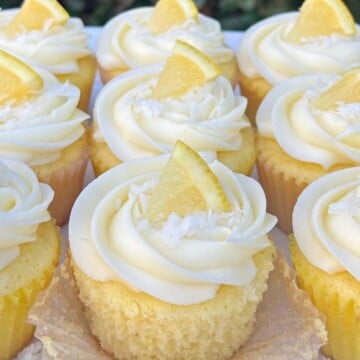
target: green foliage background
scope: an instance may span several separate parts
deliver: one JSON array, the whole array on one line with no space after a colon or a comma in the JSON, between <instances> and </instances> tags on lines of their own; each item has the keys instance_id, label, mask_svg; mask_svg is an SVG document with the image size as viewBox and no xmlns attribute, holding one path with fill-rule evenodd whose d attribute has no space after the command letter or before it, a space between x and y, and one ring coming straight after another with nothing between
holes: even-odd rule
<instances>
[{"instance_id":1,"label":"green foliage background","mask_svg":"<svg viewBox=\"0 0 360 360\"><path fill-rule=\"evenodd\" d=\"M303 0L194 0L201 12L219 20L225 30L243 30L255 22L268 16L279 13L298 9ZM101 25L116 14L127 9L136 7L153 5L157 0L59 0L72 16L77 16L82 18L85 24L90 25ZM345 2L354 16L357 23L360 23L360 9L359 0L345 0ZM22 0L0 0L0 8L18 7Z\"/></svg>"}]
</instances>

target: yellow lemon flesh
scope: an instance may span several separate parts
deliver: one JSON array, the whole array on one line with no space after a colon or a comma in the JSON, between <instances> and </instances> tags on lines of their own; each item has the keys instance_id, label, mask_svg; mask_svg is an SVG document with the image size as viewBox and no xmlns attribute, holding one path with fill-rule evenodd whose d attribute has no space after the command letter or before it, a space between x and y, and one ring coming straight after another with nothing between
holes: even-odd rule
<instances>
[{"instance_id":1,"label":"yellow lemon flesh","mask_svg":"<svg viewBox=\"0 0 360 360\"><path fill-rule=\"evenodd\" d=\"M153 97L159 99L170 97L177 97L183 95L195 86L200 86L207 82L212 80L221 74L221 69L212 59L197 49L187 43L180 40L177 40L171 54L170 55L160 76L157 84L153 90Z\"/></svg>"},{"instance_id":2,"label":"yellow lemon flesh","mask_svg":"<svg viewBox=\"0 0 360 360\"><path fill-rule=\"evenodd\" d=\"M65 9L55 0L25 0L22 5L19 11L6 27L5 32L10 36L14 36L15 34L20 32L24 29L31 30L41 30L47 22L51 22L51 26L65 24L69 18L69 15Z\"/></svg>"},{"instance_id":3,"label":"yellow lemon flesh","mask_svg":"<svg viewBox=\"0 0 360 360\"><path fill-rule=\"evenodd\" d=\"M31 95L35 92L43 87L43 80L30 66L8 53L0 49L0 104L11 99L16 100L20 100L25 97Z\"/></svg>"},{"instance_id":4,"label":"yellow lemon flesh","mask_svg":"<svg viewBox=\"0 0 360 360\"><path fill-rule=\"evenodd\" d=\"M315 101L315 106L321 110L335 109L339 104L360 103L360 68L356 68L344 74L342 78L320 95Z\"/></svg>"},{"instance_id":5,"label":"yellow lemon flesh","mask_svg":"<svg viewBox=\"0 0 360 360\"><path fill-rule=\"evenodd\" d=\"M356 32L355 22L349 10L341 0L306 0L303 4L300 10L300 14L294 26L288 35L290 40L296 43L301 43L302 39L308 37L313 37L328 36L334 33L347 36L353 36Z\"/></svg>"},{"instance_id":6,"label":"yellow lemon flesh","mask_svg":"<svg viewBox=\"0 0 360 360\"><path fill-rule=\"evenodd\" d=\"M207 164L195 151L181 141L177 141L173 152L160 177L159 182L155 188L150 200L145 216L153 224L158 224L166 220L171 213L175 213L182 217L194 212L211 210L215 211L224 212L231 210L231 205L219 181Z\"/></svg>"},{"instance_id":7,"label":"yellow lemon flesh","mask_svg":"<svg viewBox=\"0 0 360 360\"><path fill-rule=\"evenodd\" d=\"M184 23L187 19L191 18L197 21L198 17L198 11L196 6L192 0L159 0L156 5L149 21L148 27L151 32L155 34L159 34L168 31L172 27Z\"/></svg>"}]
</instances>

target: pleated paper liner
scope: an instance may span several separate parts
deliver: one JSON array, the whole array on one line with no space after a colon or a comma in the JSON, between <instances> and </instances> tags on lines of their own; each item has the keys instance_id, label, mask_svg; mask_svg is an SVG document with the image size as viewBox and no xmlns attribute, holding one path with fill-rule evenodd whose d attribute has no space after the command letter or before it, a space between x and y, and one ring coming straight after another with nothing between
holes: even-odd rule
<instances>
[{"instance_id":1,"label":"pleated paper liner","mask_svg":"<svg viewBox=\"0 0 360 360\"><path fill-rule=\"evenodd\" d=\"M326 170L317 164L303 162L291 157L284 152L275 140L256 135L256 144L258 155L256 164L259 181L263 188L266 195L267 203L267 211L274 215L278 218L277 226L284 232L289 235L292 231L292 214L293 208L298 197L307 185L316 179L330 172L352 166L350 165L336 165Z\"/></svg>"},{"instance_id":2,"label":"pleated paper liner","mask_svg":"<svg viewBox=\"0 0 360 360\"><path fill-rule=\"evenodd\" d=\"M317 358L319 349L327 340L323 317L311 303L306 293L298 289L295 283L295 276L290 269L282 255L278 254L275 263L275 270L271 272L269 280L269 288L258 308L253 334L243 347L234 354L232 360L264 360L275 359L298 360L308 360ZM35 305L30 312L30 321L37 326L36 337L42 341L43 347L43 359L54 359L54 354L60 359L95 360L113 359L102 350L96 339L92 337L87 325L82 306L78 298L78 293L68 259L62 265L58 270L56 276L48 289L42 293Z\"/></svg>"},{"instance_id":3,"label":"pleated paper liner","mask_svg":"<svg viewBox=\"0 0 360 360\"><path fill-rule=\"evenodd\" d=\"M54 223L52 221L41 225L38 230L38 238L35 242L26 244L21 246L21 254L2 271L0 279L5 289L9 289L0 298L0 360L10 359L15 355L32 339L35 327L26 321L30 307L33 305L40 291L44 289L50 282L54 273L60 254L60 236ZM31 262L32 257L36 257L36 263Z\"/></svg>"},{"instance_id":4,"label":"pleated paper liner","mask_svg":"<svg viewBox=\"0 0 360 360\"><path fill-rule=\"evenodd\" d=\"M65 224L68 220L73 203L82 190L85 172L88 163L89 153L88 135L86 132L78 141L64 150L60 159L56 161L56 164L43 165L35 168L34 169L40 181L47 183L51 186L55 193L54 198L49 207L50 214L56 219L58 225L61 226Z\"/></svg>"},{"instance_id":5,"label":"pleated paper liner","mask_svg":"<svg viewBox=\"0 0 360 360\"><path fill-rule=\"evenodd\" d=\"M347 272L343 272L331 275L317 268L307 261L299 249L293 236L291 236L290 247L291 257L296 270L299 286L303 289L308 292L314 305L326 316L326 325L329 339L329 343L323 347L323 352L335 360L351 360L360 359L360 283Z\"/></svg>"}]
</instances>

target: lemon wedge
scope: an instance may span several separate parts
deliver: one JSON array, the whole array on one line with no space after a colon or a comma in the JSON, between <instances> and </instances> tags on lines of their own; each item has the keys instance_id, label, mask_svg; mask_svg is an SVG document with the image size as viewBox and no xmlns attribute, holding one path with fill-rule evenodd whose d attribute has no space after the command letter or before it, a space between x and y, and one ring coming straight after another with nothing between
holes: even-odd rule
<instances>
[{"instance_id":1,"label":"lemon wedge","mask_svg":"<svg viewBox=\"0 0 360 360\"><path fill-rule=\"evenodd\" d=\"M22 5L19 11L5 28L7 35L13 36L24 29L31 30L41 30L47 21L51 21L51 26L65 24L69 18L69 15L65 9L55 0L25 0Z\"/></svg>"},{"instance_id":2,"label":"lemon wedge","mask_svg":"<svg viewBox=\"0 0 360 360\"><path fill-rule=\"evenodd\" d=\"M191 18L197 21L198 17L198 11L196 6L192 0L159 0L156 4L148 25L149 30L154 34L158 34L163 33L167 31L172 27L184 23L187 19Z\"/></svg>"},{"instance_id":3,"label":"lemon wedge","mask_svg":"<svg viewBox=\"0 0 360 360\"><path fill-rule=\"evenodd\" d=\"M353 36L356 32L355 22L350 12L344 3L340 0L305 0L300 10L300 14L294 26L288 35L290 40L296 43L301 43L302 38L309 37L329 36L334 33L347 36Z\"/></svg>"},{"instance_id":4,"label":"lemon wedge","mask_svg":"<svg viewBox=\"0 0 360 360\"><path fill-rule=\"evenodd\" d=\"M14 56L0 49L0 103L11 99L18 100L22 99L24 97L32 94L43 87L43 81L39 74L33 70L30 66Z\"/></svg>"},{"instance_id":5,"label":"lemon wedge","mask_svg":"<svg viewBox=\"0 0 360 360\"><path fill-rule=\"evenodd\" d=\"M340 104L360 103L360 68L356 68L344 74L342 78L320 95L314 102L316 107L321 110L327 110L334 109Z\"/></svg>"},{"instance_id":6,"label":"lemon wedge","mask_svg":"<svg viewBox=\"0 0 360 360\"><path fill-rule=\"evenodd\" d=\"M181 40L177 40L171 54L168 59L156 85L153 90L153 97L159 99L169 97L177 97L184 94L195 86L200 86L207 82L212 80L221 74L221 69L212 59L191 45Z\"/></svg>"},{"instance_id":7,"label":"lemon wedge","mask_svg":"<svg viewBox=\"0 0 360 360\"><path fill-rule=\"evenodd\" d=\"M145 216L151 223L156 224L160 223L166 220L171 213L175 213L183 217L193 212L210 210L222 212L230 211L231 205L218 179L203 159L191 148L178 139L175 145L172 155L163 170L158 183L150 199L148 207Z\"/></svg>"}]
</instances>

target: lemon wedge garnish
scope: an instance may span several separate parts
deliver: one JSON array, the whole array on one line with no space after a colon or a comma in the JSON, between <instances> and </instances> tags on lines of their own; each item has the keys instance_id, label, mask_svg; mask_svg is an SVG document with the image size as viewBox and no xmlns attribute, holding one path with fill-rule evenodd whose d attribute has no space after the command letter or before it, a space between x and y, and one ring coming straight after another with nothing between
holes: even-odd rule
<instances>
[{"instance_id":1,"label":"lemon wedge garnish","mask_svg":"<svg viewBox=\"0 0 360 360\"><path fill-rule=\"evenodd\" d=\"M197 21L198 17L198 11L196 6L192 0L159 0L156 4L148 25L150 31L155 34L159 34L168 31L171 27L182 24L188 19L192 18Z\"/></svg>"},{"instance_id":2,"label":"lemon wedge garnish","mask_svg":"<svg viewBox=\"0 0 360 360\"><path fill-rule=\"evenodd\" d=\"M356 32L355 22L350 12L344 3L340 0L305 0L300 10L300 14L294 26L288 35L290 40L296 43L301 43L302 38L311 37L329 36L334 33L347 36L353 36Z\"/></svg>"},{"instance_id":3,"label":"lemon wedge garnish","mask_svg":"<svg viewBox=\"0 0 360 360\"><path fill-rule=\"evenodd\" d=\"M197 211L206 211L210 209L214 211L225 212L231 209L230 203L218 179L203 159L191 148L182 142L177 140L172 154L169 160L165 166L160 177L159 182L152 193L145 216L151 223L156 224L160 223L166 220L171 213L175 213L182 217Z\"/></svg>"},{"instance_id":4,"label":"lemon wedge garnish","mask_svg":"<svg viewBox=\"0 0 360 360\"><path fill-rule=\"evenodd\" d=\"M35 71L30 66L14 56L0 49L0 103L11 99L18 100L22 99L24 97L32 94L43 87L43 81L39 74Z\"/></svg>"},{"instance_id":5,"label":"lemon wedge garnish","mask_svg":"<svg viewBox=\"0 0 360 360\"><path fill-rule=\"evenodd\" d=\"M360 68L356 68L344 74L341 79L321 94L314 102L316 107L321 110L326 110L335 109L339 104L343 104L360 103Z\"/></svg>"},{"instance_id":6,"label":"lemon wedge garnish","mask_svg":"<svg viewBox=\"0 0 360 360\"><path fill-rule=\"evenodd\" d=\"M170 55L160 76L157 84L153 90L153 96L158 99L169 97L177 97L186 93L194 86L200 86L207 82L212 80L221 74L221 69L212 59L191 45L181 40L177 40L171 54Z\"/></svg>"},{"instance_id":7,"label":"lemon wedge garnish","mask_svg":"<svg viewBox=\"0 0 360 360\"><path fill-rule=\"evenodd\" d=\"M65 9L55 0L25 0L22 5L19 11L5 28L7 35L13 36L17 33L22 31L24 28L28 30L41 30L47 21L51 21L51 25L62 25L66 23L69 18L69 15Z\"/></svg>"}]
</instances>

